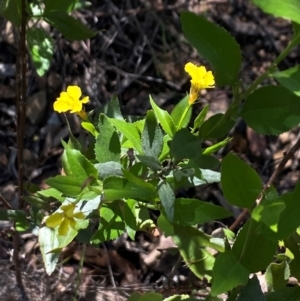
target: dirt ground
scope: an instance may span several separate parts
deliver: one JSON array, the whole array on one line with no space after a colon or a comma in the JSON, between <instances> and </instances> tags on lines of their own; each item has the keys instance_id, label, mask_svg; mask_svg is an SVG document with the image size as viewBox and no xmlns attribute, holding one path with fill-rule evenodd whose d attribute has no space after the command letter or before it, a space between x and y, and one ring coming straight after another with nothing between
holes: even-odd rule
<instances>
[{"instance_id":1,"label":"dirt ground","mask_svg":"<svg viewBox=\"0 0 300 301\"><path fill-rule=\"evenodd\" d=\"M152 94L161 107L171 109L189 91L189 79L183 68L186 62L191 61L201 64L207 64L186 41L182 32L179 19L181 11L188 10L203 14L229 31L240 44L243 55L243 63L240 75L246 86L265 70L287 44L292 34L292 27L289 22L267 16L252 5L250 1L238 0L208 0L204 1L190 0L127 0L101 1L93 0L91 7L74 12L74 16L98 32L94 39L77 42L68 42L53 28L48 29L56 42L56 48L51 68L44 77L38 78L29 60L27 78L28 86L27 115L24 160L26 167L26 180L45 188L44 179L60 173L61 138L68 139L67 122L52 109L53 103L61 91L71 84L79 85L90 100L87 110L103 105L117 92L124 114L143 115L149 107L148 94ZM70 259L66 264L58 267L53 276L49 277L45 275L35 235L28 233L22 235L20 255L28 300L71 300L75 296L81 300L126 300L129 293L133 291L140 293L153 290L168 296L176 293L193 293L200 299L205 297L205 283L195 280L183 263L175 270L171 268L179 261L178 256L159 251L173 246L173 242L168 238L139 233L134 242L130 242L125 235L117 240L99 248L89 247L84 252L86 259L80 273L79 260L83 253L82 246L75 243L65 250ZM10 23L0 18L0 177L1 195L15 208L17 201L15 186L17 182L15 128L16 111L15 106L15 63L17 52L15 32ZM286 150L290 148L298 136L298 128L279 137L266 137L255 133L240 121L232 131L233 141L216 155L222 157L230 150L234 150L255 168L264 181L268 179ZM9 222L0 221L0 300L22 300L22 293L15 290L14 268L11 262L11 226ZM203 94L203 103L195 107L195 115L205 103L210 102L210 115L226 110L231 96L230 91L226 88L211 90ZM299 153L295 159L289 161L277 183L279 192L291 190L299 178ZM216 184L189 190L187 195L228 207ZM298 48L279 65L281 70L298 64ZM81 128L76 117L69 115L69 119L75 136ZM221 222L229 226L240 213L239 209L230 207L235 217ZM213 223L205 226L209 235L217 226ZM5 209L4 204L0 203L0 209Z\"/></svg>"}]
</instances>

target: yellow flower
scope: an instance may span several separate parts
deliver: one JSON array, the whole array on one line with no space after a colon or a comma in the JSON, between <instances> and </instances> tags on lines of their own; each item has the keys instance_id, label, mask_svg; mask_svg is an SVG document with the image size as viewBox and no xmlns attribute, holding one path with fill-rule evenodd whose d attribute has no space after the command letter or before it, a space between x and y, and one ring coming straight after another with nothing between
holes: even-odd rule
<instances>
[{"instance_id":1,"label":"yellow flower","mask_svg":"<svg viewBox=\"0 0 300 301\"><path fill-rule=\"evenodd\" d=\"M78 219L84 219L85 217L84 213L80 212L73 213L76 205L75 203L70 203L66 205L63 205L59 208L63 211L61 212L56 212L48 217L45 222L48 227L51 228L55 228L59 225L58 231L59 235L65 235L68 231L69 227L71 227L76 230L76 222L75 218Z\"/></svg>"},{"instance_id":2,"label":"yellow flower","mask_svg":"<svg viewBox=\"0 0 300 301\"><path fill-rule=\"evenodd\" d=\"M70 110L71 113L78 113L79 115L83 112L82 108L82 104L86 103L89 101L89 97L87 96L80 100L80 98L82 94L80 87L76 86L68 86L67 91L68 92L61 92L60 97L55 101L53 106L55 111L60 112L58 113L66 112Z\"/></svg>"},{"instance_id":3,"label":"yellow flower","mask_svg":"<svg viewBox=\"0 0 300 301\"><path fill-rule=\"evenodd\" d=\"M189 104L191 105L196 101L199 96L201 90L203 89L210 88L214 88L214 86L215 82L214 77L211 71L206 71L206 68L203 66L197 66L190 62L185 65L185 71L190 75L191 79L191 85L189 97Z\"/></svg>"}]
</instances>

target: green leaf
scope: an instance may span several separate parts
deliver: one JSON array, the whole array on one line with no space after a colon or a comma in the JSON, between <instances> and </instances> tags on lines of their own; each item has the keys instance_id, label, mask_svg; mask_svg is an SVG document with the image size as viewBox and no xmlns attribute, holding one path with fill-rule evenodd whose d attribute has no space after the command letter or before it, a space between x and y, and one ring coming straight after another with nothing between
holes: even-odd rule
<instances>
[{"instance_id":1,"label":"green leaf","mask_svg":"<svg viewBox=\"0 0 300 301\"><path fill-rule=\"evenodd\" d=\"M156 120L155 115L153 111L148 111L147 113L143 131L141 137L142 147L144 155L156 158L157 159L161 153L163 146L163 134Z\"/></svg>"},{"instance_id":2,"label":"green leaf","mask_svg":"<svg viewBox=\"0 0 300 301\"><path fill-rule=\"evenodd\" d=\"M248 282L246 286L242 287L238 299L235 301L264 301L266 300L261 288L260 283L256 275L254 275Z\"/></svg>"},{"instance_id":3,"label":"green leaf","mask_svg":"<svg viewBox=\"0 0 300 301\"><path fill-rule=\"evenodd\" d=\"M119 162L120 160L121 147L118 135L114 128L108 119L104 114L100 114L99 123L100 134L97 137L95 147L95 152L96 158L99 163L105 163L111 161Z\"/></svg>"},{"instance_id":4,"label":"green leaf","mask_svg":"<svg viewBox=\"0 0 300 301\"><path fill-rule=\"evenodd\" d=\"M50 186L54 188L66 196L75 197L79 195L81 193L82 189L81 187L82 183L75 179L71 176L63 176L59 175L51 178L49 178L44 182Z\"/></svg>"},{"instance_id":5,"label":"green leaf","mask_svg":"<svg viewBox=\"0 0 300 301\"><path fill-rule=\"evenodd\" d=\"M111 118L109 119L112 125L116 127L118 131L122 133L132 144L135 149L138 153L142 154L141 139L140 134L137 129L135 125L131 123L126 123L128 122Z\"/></svg>"},{"instance_id":6,"label":"green leaf","mask_svg":"<svg viewBox=\"0 0 300 301\"><path fill-rule=\"evenodd\" d=\"M103 205L100 210L100 224L98 229L92 238L91 242L96 244L117 238L123 233L125 229L125 225L123 219L123 215L122 211L120 207L123 203L118 200L118 201L108 204Z\"/></svg>"},{"instance_id":7,"label":"green leaf","mask_svg":"<svg viewBox=\"0 0 300 301\"><path fill-rule=\"evenodd\" d=\"M207 247L215 248L222 252L225 250L216 245L211 242L211 237L199 230L193 227L187 227L179 226L175 224L174 229L175 234L173 236L174 242L178 247L181 255L191 271L199 278L201 279L205 277L209 280L211 279L212 271L214 265L215 259L213 255L208 251Z\"/></svg>"},{"instance_id":8,"label":"green leaf","mask_svg":"<svg viewBox=\"0 0 300 301\"><path fill-rule=\"evenodd\" d=\"M204 121L209 110L209 104L206 104L195 119L194 121L194 125L192 131L193 134L196 130L197 129L201 127Z\"/></svg>"},{"instance_id":9,"label":"green leaf","mask_svg":"<svg viewBox=\"0 0 300 301\"><path fill-rule=\"evenodd\" d=\"M218 86L231 85L236 81L241 64L241 56L240 47L231 35L224 29L209 21L202 17L190 12L183 12L181 15L181 21L184 34L191 45L196 48L200 55L204 57L214 68L216 82Z\"/></svg>"},{"instance_id":10,"label":"green leaf","mask_svg":"<svg viewBox=\"0 0 300 301\"><path fill-rule=\"evenodd\" d=\"M21 11L21 0L7 0L6 6L5 7L3 11L3 16L8 20L15 26L17 27L21 25L22 16Z\"/></svg>"},{"instance_id":11,"label":"green leaf","mask_svg":"<svg viewBox=\"0 0 300 301\"><path fill-rule=\"evenodd\" d=\"M140 296L141 297L137 300L140 301L163 301L163 296L161 294L153 292L148 292L150 293L146 293Z\"/></svg>"},{"instance_id":12,"label":"green leaf","mask_svg":"<svg viewBox=\"0 0 300 301\"><path fill-rule=\"evenodd\" d=\"M163 207L158 218L157 223L159 229L164 232L164 234L166 237L174 235L174 228L172 224L167 217L165 211L164 213Z\"/></svg>"},{"instance_id":13,"label":"green leaf","mask_svg":"<svg viewBox=\"0 0 300 301\"><path fill-rule=\"evenodd\" d=\"M233 252L230 250L223 253L219 254L215 262L213 270L213 283L211 288L211 292L212 296L216 296L220 294L231 290L239 285L243 285L247 283L250 272L240 263L238 259Z\"/></svg>"},{"instance_id":14,"label":"green leaf","mask_svg":"<svg viewBox=\"0 0 300 301\"><path fill-rule=\"evenodd\" d=\"M62 0L64 1L58 0L44 0L45 8L45 12L56 11L60 11L69 13L76 9L76 7L80 1L81 0Z\"/></svg>"},{"instance_id":15,"label":"green leaf","mask_svg":"<svg viewBox=\"0 0 300 301\"><path fill-rule=\"evenodd\" d=\"M174 135L176 131L176 127L174 123L172 118L167 111L163 110L156 104L151 96L151 94L149 97L151 106L154 111L155 115L157 119L161 125L164 131L172 138Z\"/></svg>"},{"instance_id":16,"label":"green leaf","mask_svg":"<svg viewBox=\"0 0 300 301\"><path fill-rule=\"evenodd\" d=\"M78 20L69 15L65 12L61 11L50 11L44 13L43 17L45 20L47 22L60 31L65 37L66 38L70 40L81 40L91 38L95 36L96 32L95 32L86 26Z\"/></svg>"},{"instance_id":17,"label":"green leaf","mask_svg":"<svg viewBox=\"0 0 300 301\"><path fill-rule=\"evenodd\" d=\"M50 209L49 206L48 201L42 199L35 196L23 196L23 197L26 202L27 203L38 208L49 209Z\"/></svg>"},{"instance_id":18,"label":"green leaf","mask_svg":"<svg viewBox=\"0 0 300 301\"><path fill-rule=\"evenodd\" d=\"M278 239L282 239L287 237L293 233L300 224L299 215L297 213L300 207L300 183L298 182L293 192L286 193L280 196L280 199L282 199L285 205L285 209L283 211L280 216L278 227Z\"/></svg>"},{"instance_id":19,"label":"green leaf","mask_svg":"<svg viewBox=\"0 0 300 301\"><path fill-rule=\"evenodd\" d=\"M300 301L300 287L288 287L275 291L277 292L273 292L266 294L266 301Z\"/></svg>"},{"instance_id":20,"label":"green leaf","mask_svg":"<svg viewBox=\"0 0 300 301\"><path fill-rule=\"evenodd\" d=\"M298 281L300 280L300 268L299 270L300 262L300 236L296 231L289 236L289 237L284 240L284 246L292 253L294 258L293 258L291 262L289 263L291 272L291 276L295 277L299 280Z\"/></svg>"},{"instance_id":21,"label":"green leaf","mask_svg":"<svg viewBox=\"0 0 300 301\"><path fill-rule=\"evenodd\" d=\"M98 174L97 170L93 165L93 164L84 157L78 150L72 149L65 149L65 150L62 157L62 162L65 173L81 183L81 186L89 177L93 177L97 180Z\"/></svg>"},{"instance_id":22,"label":"green leaf","mask_svg":"<svg viewBox=\"0 0 300 301\"><path fill-rule=\"evenodd\" d=\"M66 198L62 197L62 193L58 190L52 187L44 190L42 190L37 192L38 195L44 197L48 198L52 197L62 202L62 201Z\"/></svg>"},{"instance_id":23,"label":"green leaf","mask_svg":"<svg viewBox=\"0 0 300 301\"><path fill-rule=\"evenodd\" d=\"M219 206L214 205L210 203L198 200L199 199L177 198L174 205L174 218L173 222L179 224L183 226L190 226L198 224L203 224L207 222L214 221L228 217L232 215L229 211Z\"/></svg>"},{"instance_id":24,"label":"green leaf","mask_svg":"<svg viewBox=\"0 0 300 301\"><path fill-rule=\"evenodd\" d=\"M8 221L17 222L24 224L27 223L28 225L28 220L27 222L25 211L21 210L13 210L10 209L6 210L0 210L0 220L4 220Z\"/></svg>"},{"instance_id":25,"label":"green leaf","mask_svg":"<svg viewBox=\"0 0 300 301\"><path fill-rule=\"evenodd\" d=\"M300 23L300 4L298 0L287 0L283 1L277 0L252 0L255 5L257 6L266 13L272 14L273 16L278 17L279 17L293 21L297 23Z\"/></svg>"},{"instance_id":26,"label":"green leaf","mask_svg":"<svg viewBox=\"0 0 300 301\"><path fill-rule=\"evenodd\" d=\"M213 146L208 147L205 149L203 151L202 155L209 155L216 152L222 148L225 147L228 142L231 141L231 138L227 137L229 138L225 138L224 140L212 145Z\"/></svg>"},{"instance_id":27,"label":"green leaf","mask_svg":"<svg viewBox=\"0 0 300 301\"><path fill-rule=\"evenodd\" d=\"M262 270L266 269L269 264L273 259L277 246L277 242L270 239L264 235L259 233L260 228L260 224L253 220L254 219L249 219L239 232L235 241L232 249L237 258L239 258L241 264L246 268L252 273L255 273Z\"/></svg>"},{"instance_id":28,"label":"green leaf","mask_svg":"<svg viewBox=\"0 0 300 301\"><path fill-rule=\"evenodd\" d=\"M39 241L40 249L42 254L43 260L45 266L46 274L51 275L54 270L59 259L60 252L50 252L54 249L57 249L59 245L59 242L56 235L54 230L47 227L43 227L39 229Z\"/></svg>"},{"instance_id":29,"label":"green leaf","mask_svg":"<svg viewBox=\"0 0 300 301\"><path fill-rule=\"evenodd\" d=\"M110 201L122 199L122 198L139 199L146 201L153 201L155 197L155 189L146 188L130 181L124 178L118 177L109 177L104 180L103 185L104 191L105 201Z\"/></svg>"},{"instance_id":30,"label":"green leaf","mask_svg":"<svg viewBox=\"0 0 300 301\"><path fill-rule=\"evenodd\" d=\"M221 177L222 189L225 197L230 204L245 208L251 209L262 188L262 182L260 178L255 171L247 164L235 155L230 153L222 160L221 167Z\"/></svg>"},{"instance_id":31,"label":"green leaf","mask_svg":"<svg viewBox=\"0 0 300 301\"><path fill-rule=\"evenodd\" d=\"M173 222L174 214L174 209L175 195L174 191L168 182L164 181L162 181L158 186L158 195L162 205L168 218L170 222Z\"/></svg>"},{"instance_id":32,"label":"green leaf","mask_svg":"<svg viewBox=\"0 0 300 301\"><path fill-rule=\"evenodd\" d=\"M110 118L112 118L120 120L124 120L123 116L121 112L119 100L116 94L114 94L111 99L107 105L107 110L106 115Z\"/></svg>"},{"instance_id":33,"label":"green leaf","mask_svg":"<svg viewBox=\"0 0 300 301\"><path fill-rule=\"evenodd\" d=\"M196 159L200 157L201 155L201 145L202 143L200 139L192 134L190 132L188 129L181 129L175 134L170 146L172 155L176 163L184 159Z\"/></svg>"},{"instance_id":34,"label":"green leaf","mask_svg":"<svg viewBox=\"0 0 300 301\"><path fill-rule=\"evenodd\" d=\"M146 166L153 170L153 171L157 171L162 169L162 167L158 159L154 157L150 156L137 155L136 157Z\"/></svg>"},{"instance_id":35,"label":"green leaf","mask_svg":"<svg viewBox=\"0 0 300 301\"><path fill-rule=\"evenodd\" d=\"M219 113L212 116L203 123L199 131L199 137L203 138L202 139L202 140L213 139L218 139L222 138L226 135L228 135L228 133L235 123L235 121L224 114Z\"/></svg>"},{"instance_id":36,"label":"green leaf","mask_svg":"<svg viewBox=\"0 0 300 301\"><path fill-rule=\"evenodd\" d=\"M27 30L26 34L27 42L32 60L33 64L34 65L39 76L42 76L49 70L54 51L54 42L47 32L41 28L32 27Z\"/></svg>"},{"instance_id":37,"label":"green leaf","mask_svg":"<svg viewBox=\"0 0 300 301\"><path fill-rule=\"evenodd\" d=\"M300 123L300 98L285 88L280 86L266 86L258 89L251 94L246 100L243 108L241 112L241 117L245 120L247 124L257 132L263 134L274 135L278 135L283 132L288 131Z\"/></svg>"},{"instance_id":38,"label":"green leaf","mask_svg":"<svg viewBox=\"0 0 300 301\"><path fill-rule=\"evenodd\" d=\"M95 137L97 137L99 133L96 129L94 125L90 122L82 121L81 124L82 128L89 132L90 133Z\"/></svg>"},{"instance_id":39,"label":"green leaf","mask_svg":"<svg viewBox=\"0 0 300 301\"><path fill-rule=\"evenodd\" d=\"M272 231L276 233L278 232L278 227L279 217L281 213L285 208L285 204L283 200L282 199L279 199L275 200L264 200L255 208L254 209L251 215L254 220L264 223L270 231Z\"/></svg>"},{"instance_id":40,"label":"green leaf","mask_svg":"<svg viewBox=\"0 0 300 301\"><path fill-rule=\"evenodd\" d=\"M285 288L289 279L290 275L290 271L288 263L285 261L283 261L279 263L271 263L268 267L265 273L265 277L267 284L268 288L268 292L275 291L282 288Z\"/></svg>"},{"instance_id":41,"label":"green leaf","mask_svg":"<svg viewBox=\"0 0 300 301\"><path fill-rule=\"evenodd\" d=\"M189 96L188 95L182 99L173 109L170 115L178 131L180 128L184 128L187 127L190 121L192 114L192 106L190 106L189 105L188 100L189 100ZM183 120L179 129L178 126L181 120L183 113L188 106L189 106L189 108L188 111Z\"/></svg>"},{"instance_id":42,"label":"green leaf","mask_svg":"<svg viewBox=\"0 0 300 301\"><path fill-rule=\"evenodd\" d=\"M132 199L129 199L128 201L127 199L124 205L124 220L126 228L126 232L127 232L129 237L134 241L136 232L138 229L137 222L137 218L136 214L137 212L136 208L137 204L137 201Z\"/></svg>"},{"instance_id":43,"label":"green leaf","mask_svg":"<svg viewBox=\"0 0 300 301\"><path fill-rule=\"evenodd\" d=\"M297 66L287 69L283 71L278 71L273 73L272 76L274 76L283 87L284 87L295 94L295 95L300 96L300 67L298 64Z\"/></svg>"},{"instance_id":44,"label":"green leaf","mask_svg":"<svg viewBox=\"0 0 300 301\"><path fill-rule=\"evenodd\" d=\"M102 179L112 176L122 176L123 174L122 170L122 166L119 162L111 161L110 162L100 163L95 165L95 166L98 170L99 174L99 177Z\"/></svg>"}]
</instances>

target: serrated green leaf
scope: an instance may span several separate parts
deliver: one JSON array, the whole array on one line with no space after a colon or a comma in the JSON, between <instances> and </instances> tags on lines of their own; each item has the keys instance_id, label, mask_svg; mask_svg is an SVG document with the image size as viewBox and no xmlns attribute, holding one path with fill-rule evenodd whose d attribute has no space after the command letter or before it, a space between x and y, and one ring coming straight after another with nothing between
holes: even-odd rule
<instances>
[{"instance_id":1,"label":"serrated green leaf","mask_svg":"<svg viewBox=\"0 0 300 301\"><path fill-rule=\"evenodd\" d=\"M258 89L251 94L246 100L240 115L250 127L254 129L257 133L272 135L278 135L283 132L288 131L300 123L300 98L285 88L280 86L266 86Z\"/></svg>"},{"instance_id":2,"label":"serrated green leaf","mask_svg":"<svg viewBox=\"0 0 300 301\"><path fill-rule=\"evenodd\" d=\"M151 96L152 95L149 95L150 101L151 106L155 113L155 115L157 119L161 125L164 131L172 138L174 135L176 131L176 127L170 115L167 111L163 110L156 104Z\"/></svg>"},{"instance_id":3,"label":"serrated green leaf","mask_svg":"<svg viewBox=\"0 0 300 301\"><path fill-rule=\"evenodd\" d=\"M283 1L277 0L252 0L255 5L257 6L266 13L272 14L272 15L276 17L280 17L286 19L299 23L300 23L300 4L298 0L287 0Z\"/></svg>"},{"instance_id":4,"label":"serrated green leaf","mask_svg":"<svg viewBox=\"0 0 300 301\"><path fill-rule=\"evenodd\" d=\"M153 171L157 171L162 169L162 167L158 159L154 157L150 156L137 155L136 157L146 166L153 170Z\"/></svg>"},{"instance_id":5,"label":"serrated green leaf","mask_svg":"<svg viewBox=\"0 0 300 301\"><path fill-rule=\"evenodd\" d=\"M90 161L85 158L78 150L72 149L65 149L65 150L62 157L62 162L65 173L81 183L81 185L90 177L94 177L94 179L97 179L98 174L97 170Z\"/></svg>"},{"instance_id":6,"label":"serrated green leaf","mask_svg":"<svg viewBox=\"0 0 300 301\"><path fill-rule=\"evenodd\" d=\"M231 85L236 81L241 64L241 56L240 47L231 35L226 30L207 20L203 17L199 16L191 12L183 12L181 15L181 21L184 34L191 45L196 48L200 55L204 57L214 68L215 79L218 86Z\"/></svg>"},{"instance_id":7,"label":"serrated green leaf","mask_svg":"<svg viewBox=\"0 0 300 301\"><path fill-rule=\"evenodd\" d=\"M95 165L99 173L99 177L102 179L112 176L122 176L123 172L122 171L122 165L118 162L113 161L109 162L101 163Z\"/></svg>"},{"instance_id":8,"label":"serrated green leaf","mask_svg":"<svg viewBox=\"0 0 300 301\"><path fill-rule=\"evenodd\" d=\"M121 148L119 138L117 133L114 127L105 115L100 114L99 121L99 127L100 133L97 137L95 147L95 152L96 158L99 163L105 163L109 161L113 161L118 162L120 161Z\"/></svg>"},{"instance_id":9,"label":"serrated green leaf","mask_svg":"<svg viewBox=\"0 0 300 301\"><path fill-rule=\"evenodd\" d=\"M290 276L290 271L288 263L285 261L283 261L279 263L271 263L268 267L265 273L265 278L267 283L268 291L268 292L275 291L282 288L286 287L288 280Z\"/></svg>"},{"instance_id":10,"label":"serrated green leaf","mask_svg":"<svg viewBox=\"0 0 300 301\"><path fill-rule=\"evenodd\" d=\"M251 209L262 188L262 182L260 178L255 171L247 164L234 154L230 153L222 160L221 167L221 177L222 189L225 197L230 204L245 208Z\"/></svg>"},{"instance_id":11,"label":"serrated green leaf","mask_svg":"<svg viewBox=\"0 0 300 301\"><path fill-rule=\"evenodd\" d=\"M170 146L172 155L176 163L184 159L196 159L200 157L201 155L201 147L202 143L200 139L192 134L190 132L188 129L182 129L177 132L176 132L172 141L171 142Z\"/></svg>"},{"instance_id":12,"label":"serrated green leaf","mask_svg":"<svg viewBox=\"0 0 300 301\"><path fill-rule=\"evenodd\" d=\"M255 273L262 270L266 269L269 264L273 259L277 246L277 242L270 239L264 235L259 233L260 229L260 224L253 220L254 219L249 219L239 232L235 241L232 249L237 258L239 259L240 263L252 273Z\"/></svg>"},{"instance_id":13,"label":"serrated green leaf","mask_svg":"<svg viewBox=\"0 0 300 301\"><path fill-rule=\"evenodd\" d=\"M41 28L32 27L27 30L26 35L27 42L32 60L33 64L34 65L39 76L42 76L49 70L54 52L54 42L47 32Z\"/></svg>"},{"instance_id":14,"label":"serrated green leaf","mask_svg":"<svg viewBox=\"0 0 300 301\"><path fill-rule=\"evenodd\" d=\"M231 212L219 206L206 202L196 199L180 198L176 198L174 205L174 218L173 222L179 224L183 226L190 226L198 224L203 224L207 222L214 221L231 216Z\"/></svg>"},{"instance_id":15,"label":"serrated green leaf","mask_svg":"<svg viewBox=\"0 0 300 301\"><path fill-rule=\"evenodd\" d=\"M121 112L120 103L117 95L115 94L114 94L111 99L107 105L107 110L106 115L110 118L112 118L120 120L124 120L124 118Z\"/></svg>"},{"instance_id":16,"label":"serrated green leaf","mask_svg":"<svg viewBox=\"0 0 300 301\"><path fill-rule=\"evenodd\" d=\"M156 158L158 158L162 150L163 146L163 134L156 120L155 115L153 111L148 111L147 113L145 122L144 127L141 138L143 151L144 155L149 156Z\"/></svg>"},{"instance_id":17,"label":"serrated green leaf","mask_svg":"<svg viewBox=\"0 0 300 301\"><path fill-rule=\"evenodd\" d=\"M192 106L189 106L188 100L189 100L189 96L188 95L182 99L172 110L170 115L178 131L181 128L185 128L189 124L192 114ZM181 127L179 129L178 126L181 120L183 113L188 106L190 107L189 108L184 118L181 123Z\"/></svg>"},{"instance_id":18,"label":"serrated green leaf","mask_svg":"<svg viewBox=\"0 0 300 301\"><path fill-rule=\"evenodd\" d=\"M175 195L174 191L168 182L164 181L162 181L158 186L158 195L162 205L168 218L171 223L173 222L174 214L174 209Z\"/></svg>"},{"instance_id":19,"label":"serrated green leaf","mask_svg":"<svg viewBox=\"0 0 300 301\"><path fill-rule=\"evenodd\" d=\"M111 118L109 119L112 125L116 127L118 131L122 133L132 144L135 149L138 153L142 154L143 151L142 150L140 133L138 131L135 125L131 123L127 123L127 122L123 120L119 120Z\"/></svg>"},{"instance_id":20,"label":"serrated green leaf","mask_svg":"<svg viewBox=\"0 0 300 301\"><path fill-rule=\"evenodd\" d=\"M48 197L46 198L52 197L62 202L62 201L66 198L62 197L62 193L58 190L52 187L44 190L42 190L37 192L37 194L43 197Z\"/></svg>"},{"instance_id":21,"label":"serrated green leaf","mask_svg":"<svg viewBox=\"0 0 300 301\"><path fill-rule=\"evenodd\" d=\"M211 288L211 292L212 296L216 296L220 294L231 290L239 285L243 285L247 283L250 272L240 263L238 259L232 251L228 250L223 253L219 254L215 262L213 270L213 283Z\"/></svg>"},{"instance_id":22,"label":"serrated green leaf","mask_svg":"<svg viewBox=\"0 0 300 301\"><path fill-rule=\"evenodd\" d=\"M96 33L78 20L69 15L65 12L61 11L50 11L44 13L43 17L45 20L47 22L60 31L65 37L66 38L70 40L81 40L90 38L94 37Z\"/></svg>"}]
</instances>

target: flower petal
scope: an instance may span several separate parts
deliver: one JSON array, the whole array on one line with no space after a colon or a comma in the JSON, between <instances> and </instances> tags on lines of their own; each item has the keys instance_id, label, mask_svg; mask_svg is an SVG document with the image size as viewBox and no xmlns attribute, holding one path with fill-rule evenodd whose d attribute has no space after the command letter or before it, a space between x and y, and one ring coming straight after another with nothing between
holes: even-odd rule
<instances>
[{"instance_id":1,"label":"flower petal","mask_svg":"<svg viewBox=\"0 0 300 301\"><path fill-rule=\"evenodd\" d=\"M80 87L76 86L69 86L68 85L67 92L69 95L74 101L79 100L79 97L80 99L82 93Z\"/></svg>"},{"instance_id":2,"label":"flower petal","mask_svg":"<svg viewBox=\"0 0 300 301\"><path fill-rule=\"evenodd\" d=\"M68 93L64 92L61 92L60 97L54 102L53 106L55 111L60 112L58 113L65 112L72 109L73 107L73 100L69 97Z\"/></svg>"},{"instance_id":3,"label":"flower petal","mask_svg":"<svg viewBox=\"0 0 300 301\"><path fill-rule=\"evenodd\" d=\"M58 230L58 234L62 236L66 235L66 232L67 234L69 228L70 222L68 218L64 218L61 224L60 225Z\"/></svg>"},{"instance_id":4,"label":"flower petal","mask_svg":"<svg viewBox=\"0 0 300 301\"><path fill-rule=\"evenodd\" d=\"M47 218L45 222L47 226L47 227L52 228L54 228L61 224L63 220L64 214L59 212L55 212L55 213L51 215Z\"/></svg>"},{"instance_id":5,"label":"flower petal","mask_svg":"<svg viewBox=\"0 0 300 301\"><path fill-rule=\"evenodd\" d=\"M69 220L70 225L74 230L78 230L76 228L76 220L72 218L70 219Z\"/></svg>"},{"instance_id":6,"label":"flower petal","mask_svg":"<svg viewBox=\"0 0 300 301\"><path fill-rule=\"evenodd\" d=\"M88 96L84 97L81 101L83 103L87 103L89 101L89 97Z\"/></svg>"},{"instance_id":7,"label":"flower petal","mask_svg":"<svg viewBox=\"0 0 300 301\"><path fill-rule=\"evenodd\" d=\"M73 214L73 217L79 219L84 219L85 218L85 214L82 212L75 212L77 213Z\"/></svg>"}]
</instances>

